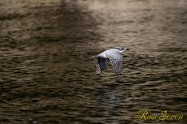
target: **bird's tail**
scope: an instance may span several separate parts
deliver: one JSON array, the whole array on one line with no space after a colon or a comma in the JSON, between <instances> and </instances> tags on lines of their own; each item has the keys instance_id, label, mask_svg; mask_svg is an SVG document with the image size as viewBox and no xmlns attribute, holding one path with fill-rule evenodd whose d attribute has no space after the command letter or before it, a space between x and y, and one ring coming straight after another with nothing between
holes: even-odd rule
<instances>
[{"instance_id":1,"label":"bird's tail","mask_svg":"<svg viewBox=\"0 0 187 124\"><path fill-rule=\"evenodd\" d=\"M94 59L98 56L95 55L90 57L92 59Z\"/></svg>"}]
</instances>

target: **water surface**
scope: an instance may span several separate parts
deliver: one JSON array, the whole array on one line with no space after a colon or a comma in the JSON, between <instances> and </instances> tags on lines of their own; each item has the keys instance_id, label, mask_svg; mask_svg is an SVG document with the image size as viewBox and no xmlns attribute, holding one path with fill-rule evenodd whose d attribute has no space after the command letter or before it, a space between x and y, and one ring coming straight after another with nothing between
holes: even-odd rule
<instances>
[{"instance_id":1,"label":"water surface","mask_svg":"<svg viewBox=\"0 0 187 124\"><path fill-rule=\"evenodd\" d=\"M138 121L134 117L142 108L150 111L154 114L159 114L163 110L167 110L172 114L187 114L186 105L187 87L186 83L187 43L187 0L173 0L167 1L157 0L136 0L132 1L128 0L78 0L74 1L68 0L61 1L55 0L5 0L0 2L0 83L0 123L5 124L35 123L44 124L85 124L110 124L143 123L161 123L161 121ZM131 49L123 54L125 60L123 63L123 70L119 80L115 79L111 66L99 76L95 75L95 60L91 57L106 49L114 47L119 45L124 46ZM175 124L181 124L186 122L185 118L182 120L168 122Z\"/></svg>"}]
</instances>

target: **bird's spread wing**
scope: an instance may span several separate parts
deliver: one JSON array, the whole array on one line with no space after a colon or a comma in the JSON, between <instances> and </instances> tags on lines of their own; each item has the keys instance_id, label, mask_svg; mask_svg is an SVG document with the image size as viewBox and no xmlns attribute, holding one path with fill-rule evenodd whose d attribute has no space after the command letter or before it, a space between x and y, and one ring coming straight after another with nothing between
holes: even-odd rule
<instances>
[{"instance_id":1,"label":"bird's spread wing","mask_svg":"<svg viewBox=\"0 0 187 124\"><path fill-rule=\"evenodd\" d=\"M100 74L101 72L101 70L99 64L96 64L96 74Z\"/></svg>"},{"instance_id":2,"label":"bird's spread wing","mask_svg":"<svg viewBox=\"0 0 187 124\"><path fill-rule=\"evenodd\" d=\"M122 67L122 63L123 59L122 55L120 53L117 53L113 54L107 54L108 59L109 58L114 70L116 75L120 75Z\"/></svg>"},{"instance_id":3,"label":"bird's spread wing","mask_svg":"<svg viewBox=\"0 0 187 124\"><path fill-rule=\"evenodd\" d=\"M105 70L108 64L108 58L106 58L98 57L98 64L96 64L96 74L102 73L101 72L102 70L103 72L104 68Z\"/></svg>"}]
</instances>

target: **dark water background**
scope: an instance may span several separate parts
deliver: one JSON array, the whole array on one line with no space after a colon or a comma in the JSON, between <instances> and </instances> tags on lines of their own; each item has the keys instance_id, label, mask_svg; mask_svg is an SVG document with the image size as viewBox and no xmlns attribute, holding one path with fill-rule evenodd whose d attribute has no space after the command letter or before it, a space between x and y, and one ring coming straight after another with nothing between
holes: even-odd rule
<instances>
[{"instance_id":1,"label":"dark water background","mask_svg":"<svg viewBox=\"0 0 187 124\"><path fill-rule=\"evenodd\" d=\"M51 124L116 124L161 123L161 121L138 121L133 118L139 110L144 109L150 110L152 114L158 114L163 110L167 110L171 114L183 114L184 118L180 121L168 121L165 123L180 124L186 124L187 102L187 87L186 83L187 71L187 0L83 0L1 0L0 3L0 124L22 124L26 123ZM95 76L95 61L91 58L103 50L120 45L131 49L124 53L125 60L123 63L123 70L120 79L116 81L111 67L99 76Z\"/></svg>"}]
</instances>

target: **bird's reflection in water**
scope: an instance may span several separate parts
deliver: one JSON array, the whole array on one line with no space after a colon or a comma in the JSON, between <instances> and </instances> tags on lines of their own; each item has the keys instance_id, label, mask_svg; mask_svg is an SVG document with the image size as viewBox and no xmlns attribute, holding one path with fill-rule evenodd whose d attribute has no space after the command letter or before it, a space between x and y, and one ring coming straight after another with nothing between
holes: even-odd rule
<instances>
[{"instance_id":1,"label":"bird's reflection in water","mask_svg":"<svg viewBox=\"0 0 187 124\"><path fill-rule=\"evenodd\" d=\"M121 88L120 89L119 85L110 85L104 86L104 85L102 86L97 88L96 91L95 95L97 110L98 108L99 114L100 114L105 117L110 117L111 120L111 116L114 117L118 115L122 109L125 103L124 100L123 92Z\"/></svg>"}]
</instances>

